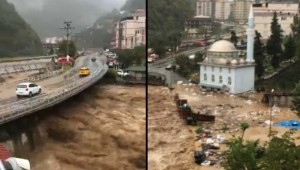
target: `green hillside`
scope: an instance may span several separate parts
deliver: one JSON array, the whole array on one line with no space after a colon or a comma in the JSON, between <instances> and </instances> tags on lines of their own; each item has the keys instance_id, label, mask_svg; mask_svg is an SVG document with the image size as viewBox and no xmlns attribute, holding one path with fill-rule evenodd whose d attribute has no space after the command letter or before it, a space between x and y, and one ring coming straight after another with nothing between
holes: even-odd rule
<instances>
[{"instance_id":1,"label":"green hillside","mask_svg":"<svg viewBox=\"0 0 300 170\"><path fill-rule=\"evenodd\" d=\"M0 53L0 57L15 56L23 56L38 55L42 54L42 45L40 39L36 33L20 16L16 11L13 5L7 2L7 0L0 0Z\"/></svg>"},{"instance_id":2,"label":"green hillside","mask_svg":"<svg viewBox=\"0 0 300 170\"><path fill-rule=\"evenodd\" d=\"M78 41L79 47L90 48L96 48L98 47L109 48L112 37L113 37L112 32L114 22L115 22L127 16L131 15L131 12L137 9L145 9L145 6L146 0L127 0L121 9L128 12L124 13L120 13L120 11L116 9L113 9L113 10L98 18L94 24L94 26L81 32L79 36L81 37L81 41L85 41L84 42L79 42ZM101 26L99 27L97 29L97 26Z\"/></svg>"},{"instance_id":3,"label":"green hillside","mask_svg":"<svg viewBox=\"0 0 300 170\"><path fill-rule=\"evenodd\" d=\"M188 19L194 16L196 8L196 4L195 0L149 0L148 3L148 39L147 37L149 47L154 48L155 52L159 54L163 54L166 50L165 47L167 46L171 47L172 46L178 45L182 37L184 37L184 27L186 19Z\"/></svg>"},{"instance_id":4,"label":"green hillside","mask_svg":"<svg viewBox=\"0 0 300 170\"><path fill-rule=\"evenodd\" d=\"M136 9L145 9L146 5L146 0L127 0L124 5L121 9L122 10L128 11L132 11Z\"/></svg>"}]
</instances>

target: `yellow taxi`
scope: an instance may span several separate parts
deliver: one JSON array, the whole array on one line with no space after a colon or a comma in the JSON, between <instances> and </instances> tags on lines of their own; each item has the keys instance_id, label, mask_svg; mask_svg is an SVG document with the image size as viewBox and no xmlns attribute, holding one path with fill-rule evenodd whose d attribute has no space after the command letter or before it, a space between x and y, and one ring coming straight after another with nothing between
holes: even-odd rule
<instances>
[{"instance_id":1,"label":"yellow taxi","mask_svg":"<svg viewBox=\"0 0 300 170\"><path fill-rule=\"evenodd\" d=\"M90 69L86 67L84 67L80 69L79 72L79 76L86 76L90 75Z\"/></svg>"}]
</instances>

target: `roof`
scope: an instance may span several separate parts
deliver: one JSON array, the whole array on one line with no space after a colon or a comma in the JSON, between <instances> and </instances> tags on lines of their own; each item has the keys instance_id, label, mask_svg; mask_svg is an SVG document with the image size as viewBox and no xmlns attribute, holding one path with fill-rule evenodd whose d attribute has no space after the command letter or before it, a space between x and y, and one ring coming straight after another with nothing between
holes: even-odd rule
<instances>
[{"instance_id":1,"label":"roof","mask_svg":"<svg viewBox=\"0 0 300 170\"><path fill-rule=\"evenodd\" d=\"M126 69L122 69L125 71L141 72L146 72L146 67L144 66L133 66Z\"/></svg>"},{"instance_id":2,"label":"roof","mask_svg":"<svg viewBox=\"0 0 300 170\"><path fill-rule=\"evenodd\" d=\"M234 45L230 42L225 40L220 40L212 44L208 50L210 52L233 52L237 51L237 50Z\"/></svg>"}]
</instances>

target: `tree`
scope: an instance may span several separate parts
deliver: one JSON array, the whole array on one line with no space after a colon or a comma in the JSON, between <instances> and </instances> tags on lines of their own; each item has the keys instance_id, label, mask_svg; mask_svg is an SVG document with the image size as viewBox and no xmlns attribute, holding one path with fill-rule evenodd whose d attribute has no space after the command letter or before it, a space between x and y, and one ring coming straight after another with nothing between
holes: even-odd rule
<instances>
[{"instance_id":1,"label":"tree","mask_svg":"<svg viewBox=\"0 0 300 170\"><path fill-rule=\"evenodd\" d=\"M77 55L77 50L74 42L72 41L62 40L64 41L60 42L59 47L59 53L73 57ZM67 52L67 50L68 51L68 55ZM68 50L67 49L68 47Z\"/></svg>"},{"instance_id":2,"label":"tree","mask_svg":"<svg viewBox=\"0 0 300 170\"><path fill-rule=\"evenodd\" d=\"M55 48L51 47L49 52L48 55L53 55L54 53L54 49Z\"/></svg>"},{"instance_id":3,"label":"tree","mask_svg":"<svg viewBox=\"0 0 300 170\"><path fill-rule=\"evenodd\" d=\"M225 158L224 168L227 170L257 170L258 168L258 161L259 161L257 152L259 149L259 142L257 141L247 141L244 145L242 138L233 138L229 143L229 150L225 152L224 158Z\"/></svg>"},{"instance_id":4,"label":"tree","mask_svg":"<svg viewBox=\"0 0 300 170\"><path fill-rule=\"evenodd\" d=\"M255 72L259 79L261 78L261 77L264 73L264 58L265 60L264 51L264 47L262 42L261 41L261 34L257 31L255 31L255 35L254 48L254 57L256 65L255 68Z\"/></svg>"},{"instance_id":5,"label":"tree","mask_svg":"<svg viewBox=\"0 0 300 170\"><path fill-rule=\"evenodd\" d=\"M187 77L192 73L193 68L192 68L194 64L194 60L192 63L188 56L184 55L178 55L180 56L176 56L175 61L176 64L179 65L179 71L181 72L179 72L182 76Z\"/></svg>"},{"instance_id":6,"label":"tree","mask_svg":"<svg viewBox=\"0 0 300 170\"><path fill-rule=\"evenodd\" d=\"M298 112L298 115L300 115L300 80L296 85L294 91L293 89L294 95L293 99L292 101L294 109Z\"/></svg>"},{"instance_id":7,"label":"tree","mask_svg":"<svg viewBox=\"0 0 300 170\"><path fill-rule=\"evenodd\" d=\"M122 65L121 68L127 68L133 65L133 64L140 65L141 65L146 62L146 47L144 46L138 46L133 49L123 49L115 50L113 51L117 54L119 63Z\"/></svg>"},{"instance_id":8,"label":"tree","mask_svg":"<svg viewBox=\"0 0 300 170\"><path fill-rule=\"evenodd\" d=\"M235 31L231 31L231 41L236 47L238 39L236 35Z\"/></svg>"},{"instance_id":9,"label":"tree","mask_svg":"<svg viewBox=\"0 0 300 170\"><path fill-rule=\"evenodd\" d=\"M249 124L244 122L243 124L242 122L240 126L242 130L242 134L241 139L243 139L244 135L244 134L247 128L248 129L249 128Z\"/></svg>"},{"instance_id":10,"label":"tree","mask_svg":"<svg viewBox=\"0 0 300 170\"><path fill-rule=\"evenodd\" d=\"M281 138L277 137L273 137L269 143L268 142L268 147L266 148L265 153L261 161L260 168L260 169L264 169L269 170L267 169L278 170L287 170L294 169L300 167L300 159L299 161L300 154L300 150L299 146L296 146L291 137L292 131L285 133Z\"/></svg>"},{"instance_id":11,"label":"tree","mask_svg":"<svg viewBox=\"0 0 300 170\"><path fill-rule=\"evenodd\" d=\"M271 57L271 63L274 68L278 68L279 67L279 63L283 60L279 58L282 56L282 40L283 34L282 36L282 31L281 27L278 22L277 14L275 11L274 13L271 25L271 35L268 40L267 43L267 52Z\"/></svg>"},{"instance_id":12,"label":"tree","mask_svg":"<svg viewBox=\"0 0 300 170\"><path fill-rule=\"evenodd\" d=\"M191 1L173 0L172 1L166 0L160 1L162 0L150 0L148 4L147 12L151 14L148 18L148 28L147 26L148 34L147 42L148 47L153 48L155 52L160 55L165 53L167 46L171 47L175 45L176 47L175 40L180 43L182 36L178 36L182 32L184 32L184 26L187 18L191 18L194 14L194 12L191 7L196 4Z\"/></svg>"},{"instance_id":13,"label":"tree","mask_svg":"<svg viewBox=\"0 0 300 170\"><path fill-rule=\"evenodd\" d=\"M294 57L295 53L296 45L294 39L293 39L291 34L290 34L287 39L287 40L284 44L284 53L283 51L284 59L286 60L290 60L291 63L291 59Z\"/></svg>"},{"instance_id":14,"label":"tree","mask_svg":"<svg viewBox=\"0 0 300 170\"><path fill-rule=\"evenodd\" d=\"M243 140L240 138L232 138L228 145L229 146L229 150L225 152L224 159L225 157L225 162L224 166L226 170L256 170L260 169L265 170L283 170L298 169L300 166L300 159L299 161L300 153L300 146L296 146L294 142L294 138L290 137L294 132L292 130L287 132L281 137L273 137L269 142L264 145L260 146L258 140L254 141L247 141L243 143Z\"/></svg>"}]
</instances>

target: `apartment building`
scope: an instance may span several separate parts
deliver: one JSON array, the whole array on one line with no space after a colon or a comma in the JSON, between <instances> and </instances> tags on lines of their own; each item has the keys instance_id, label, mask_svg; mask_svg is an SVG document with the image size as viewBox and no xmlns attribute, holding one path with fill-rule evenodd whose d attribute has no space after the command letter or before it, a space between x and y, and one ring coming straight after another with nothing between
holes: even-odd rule
<instances>
[{"instance_id":1,"label":"apartment building","mask_svg":"<svg viewBox=\"0 0 300 170\"><path fill-rule=\"evenodd\" d=\"M292 24L296 15L299 15L299 4L297 3L285 2L277 2L275 3L265 3L255 4L253 5L254 17L255 30L256 30L262 35L262 39L268 39L268 38L271 34L271 24L274 13L275 12L277 12L278 23L280 24L284 36L288 35L292 32L291 28L291 24Z\"/></svg>"},{"instance_id":2,"label":"apartment building","mask_svg":"<svg viewBox=\"0 0 300 170\"><path fill-rule=\"evenodd\" d=\"M114 48L127 49L132 49L137 46L146 44L146 33L145 29L146 25L146 19L145 10L144 10L139 9L134 12L133 12L131 16L127 17L124 18L114 24L113 37L111 44L113 49Z\"/></svg>"},{"instance_id":3,"label":"apartment building","mask_svg":"<svg viewBox=\"0 0 300 170\"><path fill-rule=\"evenodd\" d=\"M205 31L210 32L212 29L213 25L213 21L210 17L206 16L195 16L194 18L186 20L185 25L185 32L186 32L188 37L196 37L200 35L203 35Z\"/></svg>"},{"instance_id":4,"label":"apartment building","mask_svg":"<svg viewBox=\"0 0 300 170\"><path fill-rule=\"evenodd\" d=\"M218 20L228 20L231 12L232 11L233 1L227 0L216 0L215 3L215 19Z\"/></svg>"},{"instance_id":5,"label":"apartment building","mask_svg":"<svg viewBox=\"0 0 300 170\"><path fill-rule=\"evenodd\" d=\"M198 0L196 6L196 16L203 16L212 18L214 17L213 14L213 10L214 12L213 7L213 0Z\"/></svg>"},{"instance_id":6,"label":"apartment building","mask_svg":"<svg viewBox=\"0 0 300 170\"><path fill-rule=\"evenodd\" d=\"M250 6L252 1L250 0L235 0L233 3L232 9L233 13L233 17L235 21L236 22L240 23L244 23L247 22Z\"/></svg>"}]
</instances>

